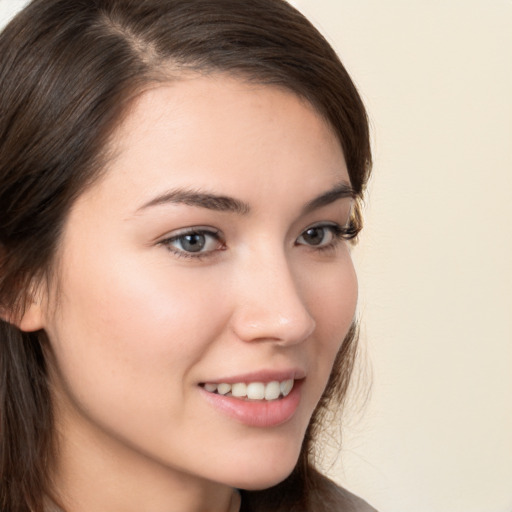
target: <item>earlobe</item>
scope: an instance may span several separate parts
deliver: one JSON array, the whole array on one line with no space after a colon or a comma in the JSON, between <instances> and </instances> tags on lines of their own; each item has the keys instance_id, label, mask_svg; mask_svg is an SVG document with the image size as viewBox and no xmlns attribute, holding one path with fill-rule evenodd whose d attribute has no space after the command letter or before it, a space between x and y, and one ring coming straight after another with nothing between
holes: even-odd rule
<instances>
[{"instance_id":1,"label":"earlobe","mask_svg":"<svg viewBox=\"0 0 512 512\"><path fill-rule=\"evenodd\" d=\"M21 311L15 307L8 307L0 305L0 318L9 323L14 325L23 332L33 332L43 329L44 325L44 317L42 305L42 300L36 296L32 299L29 299Z\"/></svg>"},{"instance_id":2,"label":"earlobe","mask_svg":"<svg viewBox=\"0 0 512 512\"><path fill-rule=\"evenodd\" d=\"M18 322L14 322L21 331L28 332L32 332L37 331L42 329L44 325L43 321L43 317L41 305L40 301L34 301L27 305L27 306L21 317Z\"/></svg>"}]
</instances>

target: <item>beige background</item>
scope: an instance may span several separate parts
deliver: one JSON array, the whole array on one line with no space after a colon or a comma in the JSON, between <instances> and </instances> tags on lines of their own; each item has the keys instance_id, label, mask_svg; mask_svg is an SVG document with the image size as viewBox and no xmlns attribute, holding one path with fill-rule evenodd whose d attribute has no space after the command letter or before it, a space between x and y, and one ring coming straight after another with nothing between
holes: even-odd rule
<instances>
[{"instance_id":1,"label":"beige background","mask_svg":"<svg viewBox=\"0 0 512 512\"><path fill-rule=\"evenodd\" d=\"M360 311L367 350L373 371L373 393L361 419L360 414L349 423L340 461L332 470L336 478L385 512L512 512L512 58L512 2L508 0L414 0L300 0L296 3L332 41L363 93L373 124L375 166L366 217L366 229L356 255L361 287Z\"/></svg>"},{"instance_id":2,"label":"beige background","mask_svg":"<svg viewBox=\"0 0 512 512\"><path fill-rule=\"evenodd\" d=\"M365 349L373 376L373 389L368 403L361 409L362 398L355 399L346 419L343 448L337 462L325 462L334 478L371 502L382 512L512 512L512 499L512 147L512 0L297 0L293 3L309 16L335 46L361 90L369 110L373 129L375 169L369 192L365 231L355 254L361 285L360 311ZM24 2L0 0L0 24Z\"/></svg>"}]
</instances>

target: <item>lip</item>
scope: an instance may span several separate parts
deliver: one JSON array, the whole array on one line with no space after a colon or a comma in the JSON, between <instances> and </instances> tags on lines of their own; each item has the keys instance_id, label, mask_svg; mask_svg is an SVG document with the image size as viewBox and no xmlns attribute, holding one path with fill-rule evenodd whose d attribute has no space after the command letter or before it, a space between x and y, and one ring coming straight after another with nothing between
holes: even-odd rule
<instances>
[{"instance_id":1,"label":"lip","mask_svg":"<svg viewBox=\"0 0 512 512\"><path fill-rule=\"evenodd\" d=\"M221 413L244 425L251 427L266 428L275 427L285 423L293 417L300 403L301 395L301 389L304 382L303 378L299 380L295 380L292 391L285 397L270 401L262 400L252 401L208 392L200 386L199 389L202 395L208 403ZM249 380L245 374L242 379L229 381L223 380L222 382L230 383L243 382L269 382L273 380L281 380L273 377L269 380L255 379L251 376Z\"/></svg>"},{"instance_id":2,"label":"lip","mask_svg":"<svg viewBox=\"0 0 512 512\"><path fill-rule=\"evenodd\" d=\"M222 383L233 384L241 382L261 382L266 383L274 381L282 382L283 381L292 379L296 381L300 381L304 379L306 375L304 371L295 367L294 369L277 370L263 370L242 374L208 380L205 380L201 383L207 383L218 384Z\"/></svg>"}]
</instances>

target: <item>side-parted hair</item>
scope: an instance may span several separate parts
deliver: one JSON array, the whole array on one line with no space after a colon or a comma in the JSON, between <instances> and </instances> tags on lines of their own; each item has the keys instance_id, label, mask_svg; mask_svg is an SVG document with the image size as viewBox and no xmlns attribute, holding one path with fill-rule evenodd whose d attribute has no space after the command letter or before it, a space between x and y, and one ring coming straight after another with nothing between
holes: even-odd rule
<instances>
[{"instance_id":1,"label":"side-parted hair","mask_svg":"<svg viewBox=\"0 0 512 512\"><path fill-rule=\"evenodd\" d=\"M182 72L223 73L253 82L286 89L309 101L329 123L342 146L356 202L352 220L352 234L355 238L361 227L360 203L370 173L371 159L367 115L357 90L332 48L308 20L283 0L34 0L9 23L0 36L0 317L0 392L0 510L12 512L43 512L45 496L52 496L51 469L56 453L51 396L46 369L47 338L44 332L26 333L17 328L13 319L20 318L36 283L49 282L62 229L73 201L107 169L109 141L138 95L153 84L179 79ZM244 511L316 511L339 510L340 499L313 467L312 444L329 403L341 408L353 368L357 345L357 328L353 326L341 346L326 390L311 420L295 470L285 481L268 490L254 492L242 491Z\"/></svg>"}]
</instances>

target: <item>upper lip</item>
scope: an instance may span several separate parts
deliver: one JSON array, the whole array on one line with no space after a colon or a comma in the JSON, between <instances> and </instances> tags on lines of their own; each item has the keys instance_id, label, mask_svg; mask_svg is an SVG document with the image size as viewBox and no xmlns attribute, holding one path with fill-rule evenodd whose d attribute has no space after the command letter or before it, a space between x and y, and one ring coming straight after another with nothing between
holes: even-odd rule
<instances>
[{"instance_id":1,"label":"upper lip","mask_svg":"<svg viewBox=\"0 0 512 512\"><path fill-rule=\"evenodd\" d=\"M211 380L205 380L201 383L208 383L217 384L224 383L231 384L243 382L259 382L266 383L274 381L278 381L280 382L293 379L294 380L299 380L305 378L306 374L305 371L299 368L288 368L290 369L274 370L265 369L219 378L215 378Z\"/></svg>"}]
</instances>

